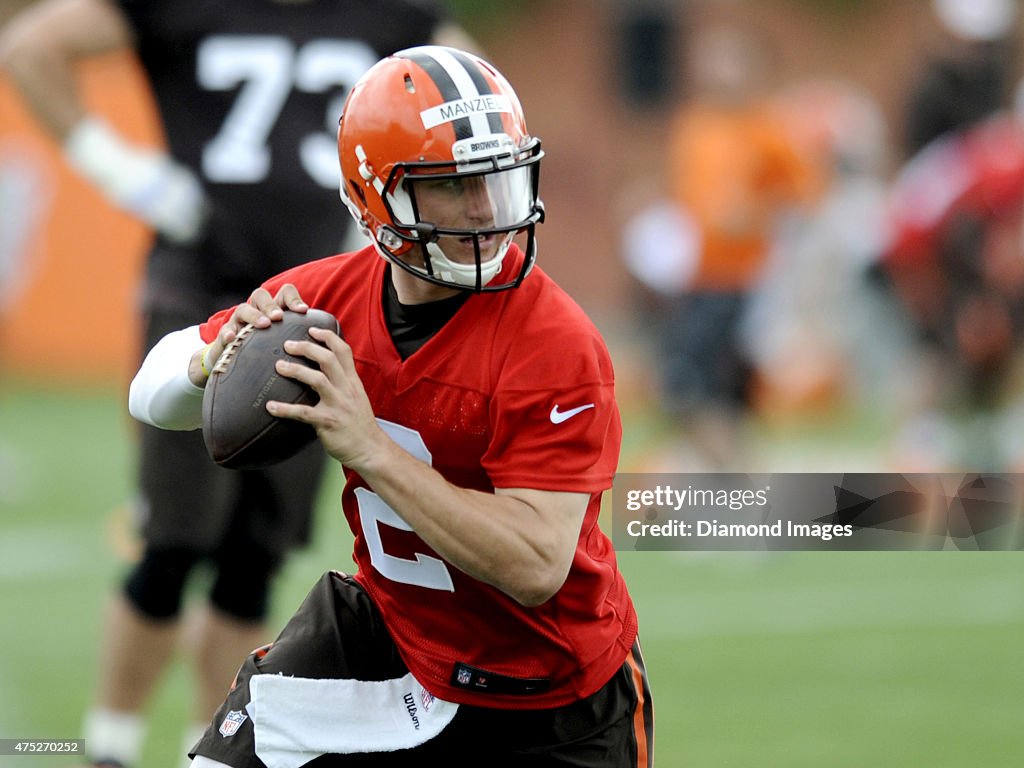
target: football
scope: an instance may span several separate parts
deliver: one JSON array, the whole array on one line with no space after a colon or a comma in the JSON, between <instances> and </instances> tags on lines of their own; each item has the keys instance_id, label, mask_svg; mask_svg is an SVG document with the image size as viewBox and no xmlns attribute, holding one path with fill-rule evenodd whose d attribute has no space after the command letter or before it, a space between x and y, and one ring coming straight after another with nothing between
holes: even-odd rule
<instances>
[{"instance_id":1,"label":"football","mask_svg":"<svg viewBox=\"0 0 1024 768\"><path fill-rule=\"evenodd\" d=\"M309 339L308 330L314 326L340 333L338 320L328 312L311 308L305 313L285 311L283 319L264 329L249 325L241 329L236 339L228 345L213 366L204 392L202 430L205 443L211 458L221 466L233 469L253 469L277 463L292 456L316 438L315 430L309 425L293 420L274 417L265 408L269 400L315 405L319 397L309 386L276 373L275 362L282 358L314 367L308 359L287 354L283 349L285 341Z\"/></svg>"}]
</instances>

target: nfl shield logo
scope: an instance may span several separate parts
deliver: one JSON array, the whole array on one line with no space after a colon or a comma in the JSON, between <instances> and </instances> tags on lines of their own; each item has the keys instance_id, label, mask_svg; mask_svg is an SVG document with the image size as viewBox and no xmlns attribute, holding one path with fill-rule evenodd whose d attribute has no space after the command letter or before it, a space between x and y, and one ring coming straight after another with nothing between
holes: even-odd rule
<instances>
[{"instance_id":1,"label":"nfl shield logo","mask_svg":"<svg viewBox=\"0 0 1024 768\"><path fill-rule=\"evenodd\" d=\"M224 737L233 736L247 719L247 715L240 711L230 711L225 717L219 728L220 734Z\"/></svg>"},{"instance_id":2,"label":"nfl shield logo","mask_svg":"<svg viewBox=\"0 0 1024 768\"><path fill-rule=\"evenodd\" d=\"M472 679L472 675L470 671L460 667L457 671L457 682L461 685L468 685Z\"/></svg>"}]
</instances>

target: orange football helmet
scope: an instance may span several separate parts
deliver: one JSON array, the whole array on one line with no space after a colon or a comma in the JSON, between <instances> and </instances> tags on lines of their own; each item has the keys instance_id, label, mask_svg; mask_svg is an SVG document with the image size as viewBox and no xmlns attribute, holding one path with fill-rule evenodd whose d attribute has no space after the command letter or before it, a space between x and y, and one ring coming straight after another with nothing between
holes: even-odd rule
<instances>
[{"instance_id":1,"label":"orange football helmet","mask_svg":"<svg viewBox=\"0 0 1024 768\"><path fill-rule=\"evenodd\" d=\"M401 51L377 63L355 84L347 98L338 131L342 199L380 254L404 270L432 283L476 291L497 291L518 286L533 267L536 256L535 225L543 220L543 206L538 197L539 161L543 155L539 139L528 135L520 102L511 86L493 66L476 56L457 49L438 46L422 46ZM502 283L492 284L514 237L522 231L526 233L525 258Z\"/></svg>"}]
</instances>

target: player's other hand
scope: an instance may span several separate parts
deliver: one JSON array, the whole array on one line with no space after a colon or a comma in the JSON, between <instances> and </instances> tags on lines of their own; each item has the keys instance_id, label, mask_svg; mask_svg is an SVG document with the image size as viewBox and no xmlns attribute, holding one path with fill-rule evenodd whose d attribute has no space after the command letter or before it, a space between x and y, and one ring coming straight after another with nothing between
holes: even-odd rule
<instances>
[{"instance_id":1,"label":"player's other hand","mask_svg":"<svg viewBox=\"0 0 1024 768\"><path fill-rule=\"evenodd\" d=\"M122 182L112 190L111 199L123 209L137 216L171 241L178 244L188 244L198 239L206 219L207 209L205 193L198 179L188 168L177 163L166 154L157 152L143 152L136 156Z\"/></svg>"},{"instance_id":2,"label":"player's other hand","mask_svg":"<svg viewBox=\"0 0 1024 768\"><path fill-rule=\"evenodd\" d=\"M227 322L223 325L214 341L194 354L189 367L189 377L196 386L204 386L214 365L227 346L238 337L239 332L250 323L257 328L269 327L271 323L283 319L285 310L301 313L307 312L309 308L294 285L289 283L284 285L274 294L262 287L254 290L247 301L238 305Z\"/></svg>"},{"instance_id":3,"label":"player's other hand","mask_svg":"<svg viewBox=\"0 0 1024 768\"><path fill-rule=\"evenodd\" d=\"M337 334L322 328L310 328L310 340L289 340L284 343L284 350L293 356L304 357L313 363L314 368L280 358L275 364L278 373L306 384L316 392L319 399L315 405L270 402L266 405L272 415L304 422L314 427L327 453L347 467L360 471L372 466L394 445L377 423L369 400L357 371L351 347Z\"/></svg>"},{"instance_id":4,"label":"player's other hand","mask_svg":"<svg viewBox=\"0 0 1024 768\"><path fill-rule=\"evenodd\" d=\"M244 326L251 324L259 328L268 327L272 321L281 321L286 310L302 313L308 312L309 306L302 298L297 288L293 284L289 283L280 287L274 295L262 287L254 290L247 301L237 306L228 322L221 329L218 339L224 339L225 343L230 343Z\"/></svg>"},{"instance_id":5,"label":"player's other hand","mask_svg":"<svg viewBox=\"0 0 1024 768\"><path fill-rule=\"evenodd\" d=\"M81 174L97 186L112 203L144 221L172 242L183 245L196 241L201 234L208 215L208 203L202 184L193 172L161 150L132 144L99 118L89 117L78 123L69 135L64 146L69 163Z\"/></svg>"}]
</instances>

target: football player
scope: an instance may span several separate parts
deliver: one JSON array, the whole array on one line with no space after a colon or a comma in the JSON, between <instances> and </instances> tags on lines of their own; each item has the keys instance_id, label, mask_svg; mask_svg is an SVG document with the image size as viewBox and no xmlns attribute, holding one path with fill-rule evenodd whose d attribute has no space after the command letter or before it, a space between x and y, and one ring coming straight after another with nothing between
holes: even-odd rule
<instances>
[{"instance_id":1,"label":"football player","mask_svg":"<svg viewBox=\"0 0 1024 768\"><path fill-rule=\"evenodd\" d=\"M42 126L59 141L70 164L114 203L152 226L157 236L147 260L141 296L146 349L169 331L204 320L215 308L244 299L258 282L294 264L337 252L348 232L329 189L337 190L336 121L346 90L384 54L426 41L467 39L431 0L145 0L41 0L9 20L0 39L0 61ZM143 740L143 708L179 642L184 589L199 563L211 562L214 574L208 600L199 608L192 652L197 685L192 744L217 707L242 655L268 639L264 628L270 587L288 549L306 542L324 456L317 446L285 465L265 471L238 473L221 469L211 462L199 434L166 432L140 424L138 516L144 548L108 609L95 703L86 717L84 735L93 761L136 765ZM75 63L113 50L134 51L148 79L166 138L166 149L141 147L125 138L114 120L89 109L79 92Z\"/></svg>"},{"instance_id":2,"label":"football player","mask_svg":"<svg viewBox=\"0 0 1024 768\"><path fill-rule=\"evenodd\" d=\"M537 265L535 230L544 213L537 191L541 143L528 133L519 100L509 83L489 63L459 49L425 45L402 51L376 64L350 91L338 128L342 198L372 245L301 265L266 281L244 302L163 338L149 355L132 384L129 410L138 418L169 430L199 427L208 368L246 323L267 327L289 309L303 313L312 305L337 315L342 335L311 330L309 340L285 343L287 352L310 359L318 369L280 361L276 371L311 386L320 396L316 406L268 402L270 414L311 424L346 481L340 504L354 536L355 574L325 573L274 643L248 656L212 725L194 748L194 766L407 765L634 767L652 765L653 711L639 646L637 616L609 539L598 525L601 496L612 484L622 438L611 363L604 341L583 312Z\"/></svg>"},{"instance_id":3,"label":"football player","mask_svg":"<svg viewBox=\"0 0 1024 768\"><path fill-rule=\"evenodd\" d=\"M1024 273L1021 234L1024 224L1024 122L1019 114L1005 110L933 140L907 162L894 179L889 201L890 241L878 265L880 275L918 337L918 364L926 376L910 420L897 437L897 460L924 466L928 471L942 471L966 465L1014 472L1024 459L1024 449L1018 436L1021 410L1015 379L1024 331Z\"/></svg>"}]
</instances>

